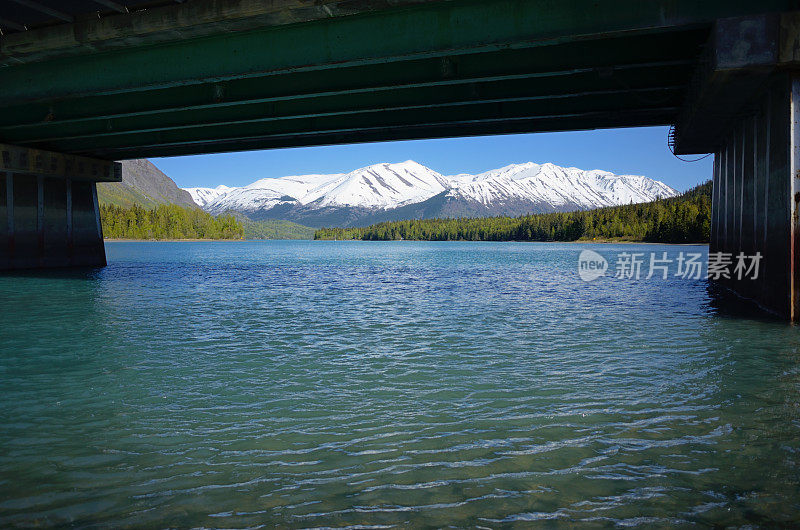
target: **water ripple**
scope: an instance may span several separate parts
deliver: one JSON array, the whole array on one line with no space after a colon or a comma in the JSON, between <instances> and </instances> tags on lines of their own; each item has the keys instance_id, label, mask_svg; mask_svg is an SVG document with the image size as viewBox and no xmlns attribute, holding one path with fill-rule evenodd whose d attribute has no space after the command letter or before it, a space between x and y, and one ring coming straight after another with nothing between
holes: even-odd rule
<instances>
[{"instance_id":1,"label":"water ripple","mask_svg":"<svg viewBox=\"0 0 800 530\"><path fill-rule=\"evenodd\" d=\"M535 524L574 526L788 525L800 519L800 330L776 322L730 318L719 313L704 282L599 280L589 284L579 281L574 266L583 245L460 243L265 242L234 244L109 244L109 268L92 272L0 277L0 296L11 309L0 332L0 526L389 528L401 526L514 527ZM646 247L639 251L675 252L677 247ZM606 254L623 248L594 246Z\"/></svg>"}]
</instances>

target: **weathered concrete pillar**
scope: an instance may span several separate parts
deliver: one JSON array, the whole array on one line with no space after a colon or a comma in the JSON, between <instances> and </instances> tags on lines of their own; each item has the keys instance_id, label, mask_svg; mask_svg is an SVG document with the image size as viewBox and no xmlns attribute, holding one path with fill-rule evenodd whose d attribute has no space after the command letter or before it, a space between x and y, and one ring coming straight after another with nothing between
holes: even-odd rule
<instances>
[{"instance_id":1,"label":"weathered concrete pillar","mask_svg":"<svg viewBox=\"0 0 800 530\"><path fill-rule=\"evenodd\" d=\"M692 83L692 91L676 125L676 154L714 152L710 252L727 254L735 261L739 254L761 257L757 276L718 278L718 282L776 314L800 322L800 12L786 13L719 20L714 28L703 59Z\"/></svg>"},{"instance_id":2,"label":"weathered concrete pillar","mask_svg":"<svg viewBox=\"0 0 800 530\"><path fill-rule=\"evenodd\" d=\"M113 162L35 150L0 144L0 269L14 269L83 266L100 267L106 264L96 187L96 181L119 181L121 177L120 166Z\"/></svg>"},{"instance_id":3,"label":"weathered concrete pillar","mask_svg":"<svg viewBox=\"0 0 800 530\"><path fill-rule=\"evenodd\" d=\"M797 218L800 198L797 173L800 168L800 132L797 125L800 116L800 79L787 72L773 76L748 113L743 114L730 128L721 147L715 152L712 228L710 251L751 256L759 253L762 257L756 279L719 278L720 282L745 297L754 300L765 308L780 315L797 320L800 315L800 285L798 274L800 244L794 243L798 239Z\"/></svg>"}]
</instances>

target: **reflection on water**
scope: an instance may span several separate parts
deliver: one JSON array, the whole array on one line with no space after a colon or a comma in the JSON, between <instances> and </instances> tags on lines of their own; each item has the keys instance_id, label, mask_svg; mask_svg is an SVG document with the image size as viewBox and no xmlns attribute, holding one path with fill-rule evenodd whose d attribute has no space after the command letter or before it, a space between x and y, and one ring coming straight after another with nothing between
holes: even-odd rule
<instances>
[{"instance_id":1,"label":"reflection on water","mask_svg":"<svg viewBox=\"0 0 800 530\"><path fill-rule=\"evenodd\" d=\"M357 525L526 526L532 521L640 524L787 524L800 518L798 479L800 361L798 328L769 319L723 315L704 281L599 279L588 284L577 278L576 259L584 244L263 242L259 243L109 243L109 268L71 273L0 276L0 297L6 310L0 333L0 524L247 527L260 524L297 527ZM611 256L622 247L596 245L590 248Z\"/></svg>"}]
</instances>

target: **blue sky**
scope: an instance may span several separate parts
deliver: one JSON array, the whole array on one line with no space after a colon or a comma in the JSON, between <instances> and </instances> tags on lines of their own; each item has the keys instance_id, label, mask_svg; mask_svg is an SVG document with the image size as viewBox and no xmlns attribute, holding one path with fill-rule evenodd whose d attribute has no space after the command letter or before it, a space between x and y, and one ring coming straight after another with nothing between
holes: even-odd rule
<instances>
[{"instance_id":1,"label":"blue sky","mask_svg":"<svg viewBox=\"0 0 800 530\"><path fill-rule=\"evenodd\" d=\"M181 187L215 187L220 184L242 186L261 178L314 173L338 173L381 162L399 162L412 159L443 174L477 173L511 164L531 161L539 163L550 162L563 166L572 166L584 169L603 169L619 174L638 174L660 180L681 191L711 178L713 156L697 162L682 161L673 156L667 146L667 127L639 128L617 129L407 141L255 151L152 159L154 163Z\"/></svg>"}]
</instances>

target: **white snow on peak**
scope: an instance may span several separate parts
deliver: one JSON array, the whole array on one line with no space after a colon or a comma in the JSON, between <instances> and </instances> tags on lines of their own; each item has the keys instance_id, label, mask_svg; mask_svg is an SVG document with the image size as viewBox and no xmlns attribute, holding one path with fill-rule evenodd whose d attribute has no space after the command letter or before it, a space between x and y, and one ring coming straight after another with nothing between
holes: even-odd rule
<instances>
[{"instance_id":1,"label":"white snow on peak","mask_svg":"<svg viewBox=\"0 0 800 530\"><path fill-rule=\"evenodd\" d=\"M591 208L649 201L676 195L677 191L659 181L636 175L616 175L607 171L563 167L550 163L538 164L531 162L510 165L475 175L466 174L444 176L412 160L399 163L380 163L357 169L348 173L299 175L276 178L263 178L245 187L186 188L200 206L214 214L229 210L252 212L269 209L280 204L301 205L311 208L354 207L378 210L395 208L424 201L443 192L452 197L478 202L487 206L515 201L526 201L549 205L554 208Z\"/></svg>"},{"instance_id":2,"label":"white snow on peak","mask_svg":"<svg viewBox=\"0 0 800 530\"><path fill-rule=\"evenodd\" d=\"M387 209L423 201L446 190L447 182L442 175L413 161L407 161L402 163L392 164L377 164L358 169L343 175L317 188L303 199L303 204L314 203L320 207L339 206L353 206L377 209Z\"/></svg>"},{"instance_id":3,"label":"white snow on peak","mask_svg":"<svg viewBox=\"0 0 800 530\"><path fill-rule=\"evenodd\" d=\"M661 197L670 197L678 194L675 190L660 182L642 176L618 175L602 170L587 171L572 167L566 168L550 163L541 164L526 163L512 165L475 175L459 175L453 178L455 184L448 195L477 201L486 205L513 200L522 200L548 204L555 208L574 206L581 208L593 208L623 204L646 202Z\"/></svg>"},{"instance_id":4,"label":"white snow on peak","mask_svg":"<svg viewBox=\"0 0 800 530\"><path fill-rule=\"evenodd\" d=\"M210 202L219 196L224 194L233 188L224 185L220 185L215 188L205 188L201 187L187 188L182 188L190 194L194 202L201 207L203 207Z\"/></svg>"}]
</instances>

